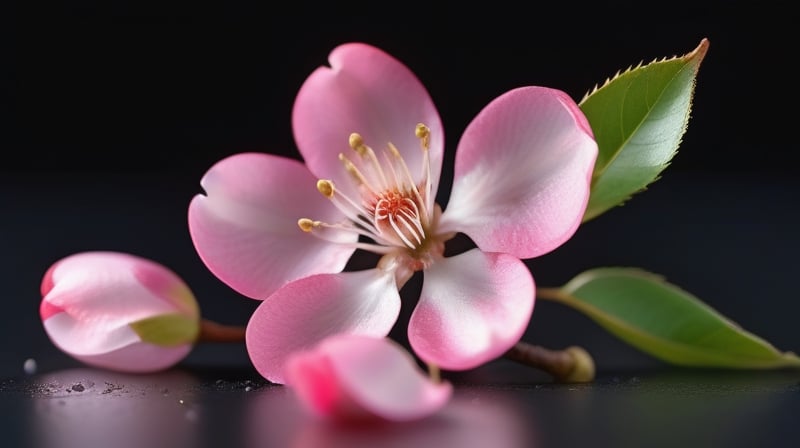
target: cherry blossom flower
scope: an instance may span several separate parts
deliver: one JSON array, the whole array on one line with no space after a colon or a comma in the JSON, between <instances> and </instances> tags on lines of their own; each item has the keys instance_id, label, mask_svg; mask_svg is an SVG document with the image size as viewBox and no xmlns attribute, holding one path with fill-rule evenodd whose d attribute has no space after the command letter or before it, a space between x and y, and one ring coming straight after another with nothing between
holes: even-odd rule
<instances>
[{"instance_id":1,"label":"cherry blossom flower","mask_svg":"<svg viewBox=\"0 0 800 448\"><path fill-rule=\"evenodd\" d=\"M321 417L340 421L367 420L377 418L394 421L408 421L423 418L441 409L452 396L452 385L446 382L435 382L429 379L416 363L415 359L398 344L390 339L346 334L338 334L325 339L312 349L293 352L286 361L286 385L295 390L296 394L307 408Z\"/></svg>"},{"instance_id":2,"label":"cherry blossom flower","mask_svg":"<svg viewBox=\"0 0 800 448\"><path fill-rule=\"evenodd\" d=\"M47 270L41 285L42 301L40 307L40 315L46 332L53 343L64 352L88 365L124 372L150 372L166 369L183 359L192 348L199 330L200 313L196 300L186 284L172 271L156 262L125 253L109 252L85 252L71 255L56 262Z\"/></svg>"},{"instance_id":3,"label":"cherry blossom flower","mask_svg":"<svg viewBox=\"0 0 800 448\"><path fill-rule=\"evenodd\" d=\"M519 340L529 323L534 304L534 280L522 260L543 255L567 241L578 228L586 206L597 148L590 126L575 102L561 90L534 86L516 88L491 101L468 125L456 147L453 187L444 211L436 202L444 150L443 126L434 103L422 84L406 66L383 51L365 44L351 43L338 46L329 56L330 67L320 67L309 76L297 94L292 117L295 139L305 162L269 154L245 153L230 156L211 167L200 182L206 193L194 197L189 208L189 230L200 257L214 274L242 295L263 300L247 324L246 343L253 365L266 379L283 384L286 358L296 350L306 349L336 332L385 337L398 319L400 307L399 291L414 272L423 272L422 293L408 324L408 337L415 354L426 362L451 370L471 369L501 355ZM382 255L375 269L342 272L350 256L358 249ZM453 256L444 257L445 243L459 232L468 236L478 248Z\"/></svg>"}]
</instances>

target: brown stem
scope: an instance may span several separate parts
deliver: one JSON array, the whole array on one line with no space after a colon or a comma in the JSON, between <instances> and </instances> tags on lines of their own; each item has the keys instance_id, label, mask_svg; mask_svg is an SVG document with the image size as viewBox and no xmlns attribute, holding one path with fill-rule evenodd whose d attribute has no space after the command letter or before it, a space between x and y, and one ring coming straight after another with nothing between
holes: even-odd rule
<instances>
[{"instance_id":1,"label":"brown stem","mask_svg":"<svg viewBox=\"0 0 800 448\"><path fill-rule=\"evenodd\" d=\"M585 350L579 347L570 347L564 350L553 350L520 341L503 355L504 357L522 364L540 369L552 375L558 382L588 382L593 380L595 371L593 359Z\"/></svg>"},{"instance_id":2,"label":"brown stem","mask_svg":"<svg viewBox=\"0 0 800 448\"><path fill-rule=\"evenodd\" d=\"M242 326L223 325L206 319L201 319L199 335L197 341L200 342L243 342L245 339L245 331L246 327Z\"/></svg>"},{"instance_id":3,"label":"brown stem","mask_svg":"<svg viewBox=\"0 0 800 448\"><path fill-rule=\"evenodd\" d=\"M552 287L543 287L536 289L536 298L554 301L560 301L564 296L560 288Z\"/></svg>"}]
</instances>

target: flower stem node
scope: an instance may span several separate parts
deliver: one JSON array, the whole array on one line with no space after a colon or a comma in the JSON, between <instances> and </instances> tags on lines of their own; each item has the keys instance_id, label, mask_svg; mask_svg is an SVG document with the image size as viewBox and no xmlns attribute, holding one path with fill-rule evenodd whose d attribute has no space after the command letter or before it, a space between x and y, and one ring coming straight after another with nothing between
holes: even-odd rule
<instances>
[{"instance_id":1,"label":"flower stem node","mask_svg":"<svg viewBox=\"0 0 800 448\"><path fill-rule=\"evenodd\" d=\"M540 369L552 375L555 380L562 383L579 383L593 381L595 374L595 366L591 355L581 347L573 346L563 350L554 350L520 341L505 353L504 357L528 366Z\"/></svg>"},{"instance_id":2,"label":"flower stem node","mask_svg":"<svg viewBox=\"0 0 800 448\"><path fill-rule=\"evenodd\" d=\"M572 370L561 379L562 382L573 383L582 383L594 381L595 376L595 364L591 355L583 348L576 346L571 346L565 350L572 358L574 362Z\"/></svg>"}]
</instances>

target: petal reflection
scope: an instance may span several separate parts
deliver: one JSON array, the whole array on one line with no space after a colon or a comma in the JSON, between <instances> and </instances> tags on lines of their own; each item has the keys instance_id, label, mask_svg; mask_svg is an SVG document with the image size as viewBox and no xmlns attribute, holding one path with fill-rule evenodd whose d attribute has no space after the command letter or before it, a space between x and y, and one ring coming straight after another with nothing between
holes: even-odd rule
<instances>
[{"instance_id":1,"label":"petal reflection","mask_svg":"<svg viewBox=\"0 0 800 448\"><path fill-rule=\"evenodd\" d=\"M40 376L34 387L32 437L36 439L35 446L68 448L107 447L123 448L167 446L177 448L199 446L202 413L195 402L196 379L183 371L171 370L149 375L128 374L88 368L60 371Z\"/></svg>"},{"instance_id":2,"label":"petal reflection","mask_svg":"<svg viewBox=\"0 0 800 448\"><path fill-rule=\"evenodd\" d=\"M536 415L522 409L503 391L488 390L484 388L456 388L453 396L447 406L429 418L406 423L386 422L371 422L363 424L338 424L313 418L304 410L288 388L276 386L259 390L247 412L247 447L277 446L294 448L331 447L335 448L374 447L428 447L439 446L443 447L476 448L490 446L494 448L536 447Z\"/></svg>"}]
</instances>

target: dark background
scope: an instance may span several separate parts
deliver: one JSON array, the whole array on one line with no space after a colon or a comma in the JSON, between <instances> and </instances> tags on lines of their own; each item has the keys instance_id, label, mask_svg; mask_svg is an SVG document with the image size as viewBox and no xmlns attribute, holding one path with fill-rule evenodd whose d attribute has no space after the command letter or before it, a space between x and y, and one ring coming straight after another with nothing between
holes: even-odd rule
<instances>
[{"instance_id":1,"label":"dark background","mask_svg":"<svg viewBox=\"0 0 800 448\"><path fill-rule=\"evenodd\" d=\"M212 6L113 2L70 2L36 10L21 7L3 18L0 51L0 282L6 287L0 333L4 346L0 358L4 376L20 374L25 358L36 358L44 371L72 362L49 343L38 319L39 283L46 269L60 258L83 250L119 250L151 258L173 268L195 291L205 316L224 323L244 324L257 303L237 295L206 271L193 249L186 226L186 209L204 172L220 158L242 151L275 152L297 158L289 119L294 96L304 80L337 44L358 40L379 46L407 64L427 87L444 121L447 150L445 173L449 170L458 137L476 112L501 93L526 84L561 88L577 101L596 84L631 65L689 52L705 37L711 45L699 71L693 113L679 153L659 181L627 204L581 227L575 237L557 251L529 262L539 286L559 285L586 268L614 265L637 266L662 274L782 350L800 350L796 321L798 306L796 288L800 186L797 179L795 39L789 13L765 5L565 5L540 9L493 2L485 5L412 3L332 4L323 7L292 2L273 8L230 1ZM593 352L601 370L656 368L660 363L629 348L574 311L541 301L525 339L557 348L578 343ZM243 346L199 347L186 363L229 362L248 365ZM409 286L405 317L413 304L414 285Z\"/></svg>"}]
</instances>

